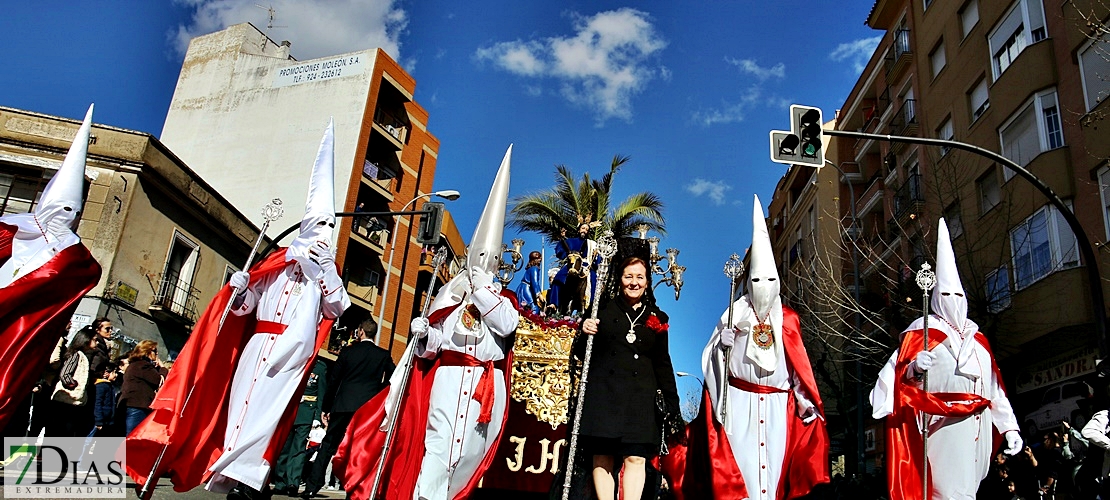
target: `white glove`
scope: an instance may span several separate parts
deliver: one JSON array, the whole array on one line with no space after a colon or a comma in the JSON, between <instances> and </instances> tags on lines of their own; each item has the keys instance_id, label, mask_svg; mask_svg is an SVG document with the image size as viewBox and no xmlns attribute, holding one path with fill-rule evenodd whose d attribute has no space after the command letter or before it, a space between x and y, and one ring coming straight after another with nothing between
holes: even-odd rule
<instances>
[{"instance_id":1,"label":"white glove","mask_svg":"<svg viewBox=\"0 0 1110 500\"><path fill-rule=\"evenodd\" d=\"M311 260L317 263L323 272L334 271L335 267L334 257L328 243L324 241L318 240L309 247L308 252Z\"/></svg>"},{"instance_id":2,"label":"white glove","mask_svg":"<svg viewBox=\"0 0 1110 500\"><path fill-rule=\"evenodd\" d=\"M410 325L410 332L414 334L418 338L422 338L426 336L429 328L429 323L427 319L423 317L416 317L411 320Z\"/></svg>"},{"instance_id":3,"label":"white glove","mask_svg":"<svg viewBox=\"0 0 1110 500\"><path fill-rule=\"evenodd\" d=\"M235 289L237 293L241 293L245 290L249 283L250 275L247 271L236 271L231 277L228 282L229 286Z\"/></svg>"},{"instance_id":4,"label":"white glove","mask_svg":"<svg viewBox=\"0 0 1110 500\"><path fill-rule=\"evenodd\" d=\"M931 351L923 350L917 354L915 361L915 368L917 372L923 373L928 371L936 363L937 355Z\"/></svg>"},{"instance_id":5,"label":"white glove","mask_svg":"<svg viewBox=\"0 0 1110 500\"><path fill-rule=\"evenodd\" d=\"M481 288L485 288L493 284L493 275L479 268L475 267L470 270L471 283L474 290Z\"/></svg>"},{"instance_id":6,"label":"white glove","mask_svg":"<svg viewBox=\"0 0 1110 500\"><path fill-rule=\"evenodd\" d=\"M1008 455L1015 455L1022 450L1023 442L1018 431L1014 430L1005 432L1004 437L1008 447L1003 451Z\"/></svg>"},{"instance_id":7,"label":"white glove","mask_svg":"<svg viewBox=\"0 0 1110 500\"><path fill-rule=\"evenodd\" d=\"M733 347L735 340L735 329L727 328L720 331L720 341L722 346L729 348Z\"/></svg>"}]
</instances>

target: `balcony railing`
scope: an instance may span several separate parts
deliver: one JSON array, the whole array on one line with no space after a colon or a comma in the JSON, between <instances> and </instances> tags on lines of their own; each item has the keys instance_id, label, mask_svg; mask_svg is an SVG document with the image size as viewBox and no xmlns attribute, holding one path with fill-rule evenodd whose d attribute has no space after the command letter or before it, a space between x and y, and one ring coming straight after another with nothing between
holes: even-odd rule
<instances>
[{"instance_id":1,"label":"balcony railing","mask_svg":"<svg viewBox=\"0 0 1110 500\"><path fill-rule=\"evenodd\" d=\"M916 133L918 124L916 113L916 101L913 99L906 99L891 121L890 127L891 135L909 135Z\"/></svg>"},{"instance_id":2,"label":"balcony railing","mask_svg":"<svg viewBox=\"0 0 1110 500\"><path fill-rule=\"evenodd\" d=\"M918 210L924 203L924 195L922 187L920 174L913 174L908 177L906 181L897 191L893 200L894 218L902 222L902 217Z\"/></svg>"},{"instance_id":3,"label":"balcony railing","mask_svg":"<svg viewBox=\"0 0 1110 500\"><path fill-rule=\"evenodd\" d=\"M893 46L890 55L887 60L887 70L888 76L898 76L901 70L908 67L913 54L909 29L898 29L893 34Z\"/></svg>"},{"instance_id":4,"label":"balcony railing","mask_svg":"<svg viewBox=\"0 0 1110 500\"><path fill-rule=\"evenodd\" d=\"M175 272L168 272L157 275L156 294L150 306L152 312L170 313L180 319L184 319L191 323L197 319L197 306L199 291Z\"/></svg>"}]
</instances>

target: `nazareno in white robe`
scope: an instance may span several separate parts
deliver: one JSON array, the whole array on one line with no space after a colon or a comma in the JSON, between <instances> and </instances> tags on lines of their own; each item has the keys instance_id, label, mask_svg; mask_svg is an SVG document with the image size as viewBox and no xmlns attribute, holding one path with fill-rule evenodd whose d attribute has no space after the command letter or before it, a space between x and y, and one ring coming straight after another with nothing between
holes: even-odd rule
<instances>
[{"instance_id":1,"label":"nazareno in white robe","mask_svg":"<svg viewBox=\"0 0 1110 500\"><path fill-rule=\"evenodd\" d=\"M721 421L719 410L720 388L727 387L728 393L727 420L724 424L734 459L744 479L751 499L776 499L785 457L789 420L786 414L790 392L763 394L744 391L728 385L724 370L724 347L721 343L721 332L729 322L727 309L722 315L703 353L702 362L705 379L717 420ZM733 323L736 334L728 362L731 376L753 384L791 391L796 397L796 410L799 416L814 406L799 388L799 384L786 358L782 344L783 315L781 301L775 300L768 319L775 331L775 345L773 349L777 358L775 370L767 371L756 365L746 354L752 326L757 323L746 294L733 304Z\"/></svg>"},{"instance_id":2,"label":"nazareno in white robe","mask_svg":"<svg viewBox=\"0 0 1110 500\"><path fill-rule=\"evenodd\" d=\"M496 445L507 403L507 396L501 370L495 369L495 396L491 422L487 424L477 423L481 406L472 396L484 369L480 367L439 366L430 393L429 412L425 437L425 452L413 499L450 499L466 486L491 448ZM511 347L510 341L518 325L519 314L507 298L499 294L500 284L495 284L489 287L480 288L468 297L483 315L478 332L458 333L466 330L459 325L466 303L456 308L440 322L430 325L427 336L417 344L416 355L431 360L443 351L462 352L483 361L503 360ZM465 278L464 272L445 287L444 294L458 286Z\"/></svg>"},{"instance_id":3,"label":"nazareno in white robe","mask_svg":"<svg viewBox=\"0 0 1110 500\"><path fill-rule=\"evenodd\" d=\"M261 490L267 479L272 465L263 456L291 398L302 381L307 362L314 355L318 325L323 316L336 319L351 303L338 275L330 272L315 280L305 276L297 260L290 260L282 271L257 280L244 292L231 313L239 316L254 313L257 319L287 325L285 332L279 335L262 328L251 337L240 358L233 377L228 406L228 422L222 454L208 470L214 471L205 488L211 491L225 493L240 482L256 490Z\"/></svg>"},{"instance_id":4,"label":"nazareno in white robe","mask_svg":"<svg viewBox=\"0 0 1110 500\"><path fill-rule=\"evenodd\" d=\"M992 425L1001 433L1020 430L1017 419L993 368L991 355L972 335L982 335L973 321L967 320L967 331L975 332L963 338L938 317L930 316L929 329L943 331L947 338L942 344L933 349L938 358L929 371L928 392L974 393L991 400L990 409L972 417L949 418L931 415L929 426L928 452L930 479L934 499L974 499L981 480L987 476L994 451ZM896 350L880 372L877 383L870 394L874 418L881 419L893 413L895 365L900 351ZM923 318L919 318L905 331L922 330ZM911 379L906 381L920 386L921 382Z\"/></svg>"}]
</instances>

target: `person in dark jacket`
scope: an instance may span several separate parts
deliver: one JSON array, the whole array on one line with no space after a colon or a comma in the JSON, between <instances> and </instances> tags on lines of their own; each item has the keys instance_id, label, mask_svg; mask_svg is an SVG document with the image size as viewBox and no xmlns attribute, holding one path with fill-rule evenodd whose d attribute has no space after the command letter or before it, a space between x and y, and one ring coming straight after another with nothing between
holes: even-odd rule
<instances>
[{"instance_id":1,"label":"person in dark jacket","mask_svg":"<svg viewBox=\"0 0 1110 500\"><path fill-rule=\"evenodd\" d=\"M112 430L111 425L114 419L115 401L113 383L118 374L118 366L110 362L101 365L101 370L95 383L95 390L92 402L93 408L94 426L86 438L80 457L81 463L77 464L78 470L84 470L83 461L95 437L112 436Z\"/></svg>"},{"instance_id":2,"label":"person in dark jacket","mask_svg":"<svg viewBox=\"0 0 1110 500\"><path fill-rule=\"evenodd\" d=\"M120 396L120 406L125 409L126 433L130 434L152 411L150 406L162 381L160 367L156 364L158 343L150 340L144 340L139 343L131 353L127 369L124 375L123 387Z\"/></svg>"},{"instance_id":3,"label":"person in dark jacket","mask_svg":"<svg viewBox=\"0 0 1110 500\"><path fill-rule=\"evenodd\" d=\"M315 363L297 409L293 427L273 470L274 494L282 494L293 496L298 494L308 452L308 437L314 422L319 424L322 417L321 407L323 396L327 391L327 366L319 357Z\"/></svg>"},{"instance_id":4,"label":"person in dark jacket","mask_svg":"<svg viewBox=\"0 0 1110 500\"><path fill-rule=\"evenodd\" d=\"M303 497L311 497L317 494L324 484L327 467L341 442L353 415L358 409L386 386L395 368L389 352L372 342L379 326L371 317L362 322L355 333L357 341L342 350L328 375L328 392L324 395L322 421L327 425L327 431L313 464L312 473L307 479Z\"/></svg>"},{"instance_id":5,"label":"person in dark jacket","mask_svg":"<svg viewBox=\"0 0 1110 500\"><path fill-rule=\"evenodd\" d=\"M95 320L91 325L93 329L95 345L95 350L91 351L90 362L91 372L99 375L102 371L103 366L111 361L111 347L110 343L114 330L112 323L107 317L102 317Z\"/></svg>"},{"instance_id":6,"label":"person in dark jacket","mask_svg":"<svg viewBox=\"0 0 1110 500\"><path fill-rule=\"evenodd\" d=\"M597 319L583 320L582 333L594 336L590 370L581 415L580 434L584 453L592 456L592 476L598 500L614 499L617 471L622 472L623 499L640 499L645 486L647 461L658 454L662 443L662 424L656 412L656 392L661 393L668 408L679 408L679 399L668 347L668 316L656 306L648 291L650 287L647 262L634 256L626 258L617 268L614 278L620 281L620 295L601 306ZM585 341L576 343L576 357L584 359Z\"/></svg>"}]
</instances>

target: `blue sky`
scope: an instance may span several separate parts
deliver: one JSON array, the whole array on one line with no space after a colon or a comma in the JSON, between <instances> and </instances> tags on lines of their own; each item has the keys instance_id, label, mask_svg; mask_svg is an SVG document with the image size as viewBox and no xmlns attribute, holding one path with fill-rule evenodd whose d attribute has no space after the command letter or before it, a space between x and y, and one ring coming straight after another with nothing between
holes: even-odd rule
<instances>
[{"instance_id":1,"label":"blue sky","mask_svg":"<svg viewBox=\"0 0 1110 500\"><path fill-rule=\"evenodd\" d=\"M680 248L679 261L688 268L680 302L660 287L660 305L672 318L671 350L676 370L700 374L699 354L726 302L728 285L720 269L731 252L742 253L749 243L752 193L767 202L786 167L768 161L768 130L787 128L790 102L821 106L828 120L843 103L882 33L864 26L872 1L588 2L317 0L181 0L175 1L133 0L113 2L5 2L0 31L6 67L0 73L0 105L79 119L90 102L96 102L96 122L159 135L189 38L241 22L252 22L276 40L292 40L292 55L303 60L381 45L418 81L414 98L430 112L429 130L440 139L436 189L459 189L465 196L449 205L465 237L471 232L506 146L514 142L512 197L552 186L555 164L566 164L577 174L603 175L615 153L632 157L615 179L615 197L651 190L663 198L669 231L661 246ZM539 247L539 237L525 234L527 251ZM270 30L267 12L255 3L274 7L276 17ZM683 393L697 384L679 379Z\"/></svg>"}]
</instances>

